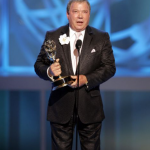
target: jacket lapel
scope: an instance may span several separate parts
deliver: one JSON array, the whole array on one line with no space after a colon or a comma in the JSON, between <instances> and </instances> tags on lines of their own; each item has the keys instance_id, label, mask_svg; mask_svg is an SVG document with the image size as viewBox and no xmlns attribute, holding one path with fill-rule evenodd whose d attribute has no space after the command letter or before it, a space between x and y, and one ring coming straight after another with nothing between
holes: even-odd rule
<instances>
[{"instance_id":1,"label":"jacket lapel","mask_svg":"<svg viewBox=\"0 0 150 150\"><path fill-rule=\"evenodd\" d=\"M72 63L71 59L70 44L71 43L62 45L63 49L63 51L65 58L64 56L66 63L66 65L68 72L69 75L73 75ZM68 37L69 35L69 25L66 25L64 29L63 29L61 33L63 34L61 35L66 34Z\"/></svg>"},{"instance_id":2,"label":"jacket lapel","mask_svg":"<svg viewBox=\"0 0 150 150\"><path fill-rule=\"evenodd\" d=\"M92 43L93 34L91 28L88 26L86 29L84 38L83 43L83 44L80 57L80 69L81 71L85 69L84 65L86 65L87 57L90 52L92 47L90 46L92 46L91 41Z\"/></svg>"}]
</instances>

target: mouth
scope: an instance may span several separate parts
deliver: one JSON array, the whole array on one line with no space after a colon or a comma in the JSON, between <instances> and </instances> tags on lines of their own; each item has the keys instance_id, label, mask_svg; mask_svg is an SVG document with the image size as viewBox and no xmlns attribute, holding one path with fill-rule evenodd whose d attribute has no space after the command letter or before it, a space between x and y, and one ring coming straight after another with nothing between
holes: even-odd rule
<instances>
[{"instance_id":1,"label":"mouth","mask_svg":"<svg viewBox=\"0 0 150 150\"><path fill-rule=\"evenodd\" d=\"M82 25L83 23L83 21L77 21L78 26L79 25Z\"/></svg>"}]
</instances>

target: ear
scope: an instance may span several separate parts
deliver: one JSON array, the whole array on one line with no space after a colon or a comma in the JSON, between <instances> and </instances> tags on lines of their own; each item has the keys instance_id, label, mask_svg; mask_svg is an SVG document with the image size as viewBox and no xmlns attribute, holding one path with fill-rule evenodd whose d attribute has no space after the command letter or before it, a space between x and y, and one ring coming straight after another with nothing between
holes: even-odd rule
<instances>
[{"instance_id":1,"label":"ear","mask_svg":"<svg viewBox=\"0 0 150 150\"><path fill-rule=\"evenodd\" d=\"M69 17L69 13L67 11L66 13L67 19Z\"/></svg>"}]
</instances>

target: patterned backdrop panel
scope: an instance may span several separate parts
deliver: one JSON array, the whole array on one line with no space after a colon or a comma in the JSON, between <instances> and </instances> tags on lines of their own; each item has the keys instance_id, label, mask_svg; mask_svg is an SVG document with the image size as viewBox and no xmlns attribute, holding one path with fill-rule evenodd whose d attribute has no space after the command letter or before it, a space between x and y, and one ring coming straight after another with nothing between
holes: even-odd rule
<instances>
[{"instance_id":1,"label":"patterned backdrop panel","mask_svg":"<svg viewBox=\"0 0 150 150\"><path fill-rule=\"evenodd\" d=\"M47 30L51 30L59 27L68 23L66 15L66 7L68 0L31 0L0 0L0 68L0 74L4 75L13 74L22 74L27 73L33 75L35 75L33 66L41 46L44 39L45 34ZM91 14L90 25L102 30L106 31L110 34L110 38L112 43L115 57L116 61L117 71L116 76L150 76L150 10L149 8L150 4L150 0L142 0L144 1L136 0L89 0L91 4L92 9Z\"/></svg>"}]
</instances>

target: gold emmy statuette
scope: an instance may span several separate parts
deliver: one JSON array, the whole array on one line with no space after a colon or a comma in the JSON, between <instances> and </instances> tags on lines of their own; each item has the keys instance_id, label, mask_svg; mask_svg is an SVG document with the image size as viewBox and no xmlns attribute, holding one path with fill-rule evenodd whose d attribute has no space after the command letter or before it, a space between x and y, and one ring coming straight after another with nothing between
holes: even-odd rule
<instances>
[{"instance_id":1,"label":"gold emmy statuette","mask_svg":"<svg viewBox=\"0 0 150 150\"><path fill-rule=\"evenodd\" d=\"M44 49L47 55L47 58L54 63L55 61L56 63L56 45L54 41L52 40L48 40L44 42ZM52 85L53 83L53 89L51 90L54 90L67 86L67 85L72 83L74 82L74 78L73 80L70 76L63 76L63 78L60 74L58 77L53 77L54 79Z\"/></svg>"}]
</instances>

